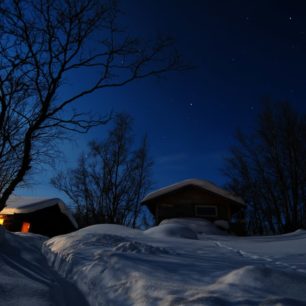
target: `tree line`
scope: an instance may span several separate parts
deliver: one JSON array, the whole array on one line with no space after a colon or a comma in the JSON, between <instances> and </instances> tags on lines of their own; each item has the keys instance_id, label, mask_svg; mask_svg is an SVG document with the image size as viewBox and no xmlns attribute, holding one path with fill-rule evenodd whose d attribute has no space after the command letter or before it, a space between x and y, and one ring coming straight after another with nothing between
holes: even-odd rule
<instances>
[{"instance_id":1,"label":"tree line","mask_svg":"<svg viewBox=\"0 0 306 306\"><path fill-rule=\"evenodd\" d=\"M98 223L111 223L120 224L132 227L139 227L146 224L147 220L140 203L142 199L149 190L152 183L151 179L152 161L148 153L148 141L145 135L138 146L134 146L132 130L132 117L126 114L121 113L115 115L112 121L113 126L109 131L105 139L101 141L93 141L89 143L88 150L80 156L76 167L59 173L52 179L51 183L58 189L64 192L74 205L76 218L80 226L86 226Z\"/></svg>"},{"instance_id":2,"label":"tree line","mask_svg":"<svg viewBox=\"0 0 306 306\"><path fill-rule=\"evenodd\" d=\"M245 200L247 205L246 214L246 229L249 234L278 234L287 233L302 228L306 228L306 115L295 110L290 103L286 102L273 103L268 101L264 106L257 119L255 130L249 133L237 132L236 143L231 149L223 170L228 179L228 188Z\"/></svg>"},{"instance_id":3,"label":"tree line","mask_svg":"<svg viewBox=\"0 0 306 306\"><path fill-rule=\"evenodd\" d=\"M258 115L254 130L247 133L236 131L236 143L230 150L223 171L228 179L226 188L244 199L246 203L245 220L245 230L247 234L282 234L306 227L306 115L299 113L287 102L266 102ZM113 126L104 140L91 142L87 153L81 155L76 168L58 174L52 181L54 186L64 192L76 206L76 215L79 222L83 226L96 223L115 223L135 227L139 226L143 223L145 216L140 205L141 200L152 186L151 173L153 163L148 154L148 144L145 135L139 147L133 148L132 125L132 118L126 114L117 114L114 119Z\"/></svg>"}]
</instances>

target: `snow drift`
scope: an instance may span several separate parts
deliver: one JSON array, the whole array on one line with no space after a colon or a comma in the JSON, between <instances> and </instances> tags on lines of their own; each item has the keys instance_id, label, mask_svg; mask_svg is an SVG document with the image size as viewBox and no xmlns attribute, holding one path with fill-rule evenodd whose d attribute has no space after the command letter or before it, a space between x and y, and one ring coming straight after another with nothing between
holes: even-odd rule
<instances>
[{"instance_id":1,"label":"snow drift","mask_svg":"<svg viewBox=\"0 0 306 306\"><path fill-rule=\"evenodd\" d=\"M49 267L44 257L41 252L41 245L47 238L39 235L31 234L14 234L7 231L0 225L0 263L1 267L0 272L0 287L1 295L0 304L5 305L20 306L31 305L48 306L52 305L57 306L87 306L87 301L73 285L61 277Z\"/></svg>"},{"instance_id":2,"label":"snow drift","mask_svg":"<svg viewBox=\"0 0 306 306\"><path fill-rule=\"evenodd\" d=\"M200 223L196 227L196 220L173 220L164 222L159 226L146 231L135 230L116 225L98 225L89 227L67 235L52 238L43 244L43 251L50 265L64 277L76 284L91 305L259 305L305 305L306 271L305 255L306 251L306 232L302 231L289 235L274 237L235 237L225 234L210 223Z\"/></svg>"}]
</instances>

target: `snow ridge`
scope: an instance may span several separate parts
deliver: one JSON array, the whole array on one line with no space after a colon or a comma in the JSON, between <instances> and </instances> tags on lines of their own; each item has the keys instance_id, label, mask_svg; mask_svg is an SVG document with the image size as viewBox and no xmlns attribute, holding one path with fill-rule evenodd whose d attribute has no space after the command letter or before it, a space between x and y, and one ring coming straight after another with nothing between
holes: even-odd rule
<instances>
[{"instance_id":1,"label":"snow ridge","mask_svg":"<svg viewBox=\"0 0 306 306\"><path fill-rule=\"evenodd\" d=\"M43 246L43 251L50 265L61 274L78 286L90 305L130 306L135 305L145 306L166 305L273 305L293 306L306 305L305 289L306 285L305 273L301 273L306 267L305 257L306 251L306 231L301 231L293 234L274 237L247 237L241 238L228 235L218 235L213 224L208 222L199 224L194 220L173 220L153 229L145 231L135 230L116 225L98 225L86 228L67 235L55 237L45 242ZM173 233L175 228L180 232L182 226L190 229L198 236L196 240ZM164 226L173 225L171 235L166 231Z\"/></svg>"}]
</instances>

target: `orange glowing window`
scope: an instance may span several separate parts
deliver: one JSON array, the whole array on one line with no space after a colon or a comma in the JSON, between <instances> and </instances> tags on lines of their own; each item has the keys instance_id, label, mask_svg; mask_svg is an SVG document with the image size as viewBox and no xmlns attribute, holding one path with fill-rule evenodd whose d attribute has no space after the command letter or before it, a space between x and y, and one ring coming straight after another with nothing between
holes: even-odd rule
<instances>
[{"instance_id":1,"label":"orange glowing window","mask_svg":"<svg viewBox=\"0 0 306 306\"><path fill-rule=\"evenodd\" d=\"M25 233L29 232L30 228L30 226L31 224L27 222L23 222L21 232Z\"/></svg>"},{"instance_id":2,"label":"orange glowing window","mask_svg":"<svg viewBox=\"0 0 306 306\"><path fill-rule=\"evenodd\" d=\"M3 225L4 223L4 218L2 217L0 217L0 225Z\"/></svg>"}]
</instances>

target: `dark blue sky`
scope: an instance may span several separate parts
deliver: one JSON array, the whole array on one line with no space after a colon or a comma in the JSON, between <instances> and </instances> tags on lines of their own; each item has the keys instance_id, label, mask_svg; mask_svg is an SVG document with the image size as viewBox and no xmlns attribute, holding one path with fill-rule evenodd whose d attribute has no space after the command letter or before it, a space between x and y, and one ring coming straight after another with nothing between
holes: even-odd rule
<instances>
[{"instance_id":1,"label":"dark blue sky","mask_svg":"<svg viewBox=\"0 0 306 306\"><path fill-rule=\"evenodd\" d=\"M187 178L196 177L210 180L221 186L226 181L220 170L229 147L234 142L234 134L237 127L248 132L254 125L256 115L260 109L263 97L268 96L275 100L288 100L300 111L306 111L306 1L286 1L184 0L125 0L120 3L125 14L121 21L129 28L131 33L148 38L154 37L156 33L167 33L176 38L178 48L186 60L195 66L194 70L178 74L170 74L161 79L149 79L136 82L126 87L97 92L88 98L79 101L78 107L104 114L112 110L117 112L126 111L135 118L135 134L138 138L146 131L149 137L151 155L155 163L154 174L155 188ZM76 158L80 151L85 150L87 142L92 139L102 139L109 127L105 126L93 130L87 136L74 135L75 142L61 145L65 155L65 161L58 167L74 166ZM18 193L51 196L63 196L49 185L49 178L55 173L50 169L46 169L35 176L36 184L27 190L19 190ZM82 76L75 76L74 81L82 82Z\"/></svg>"}]
</instances>

